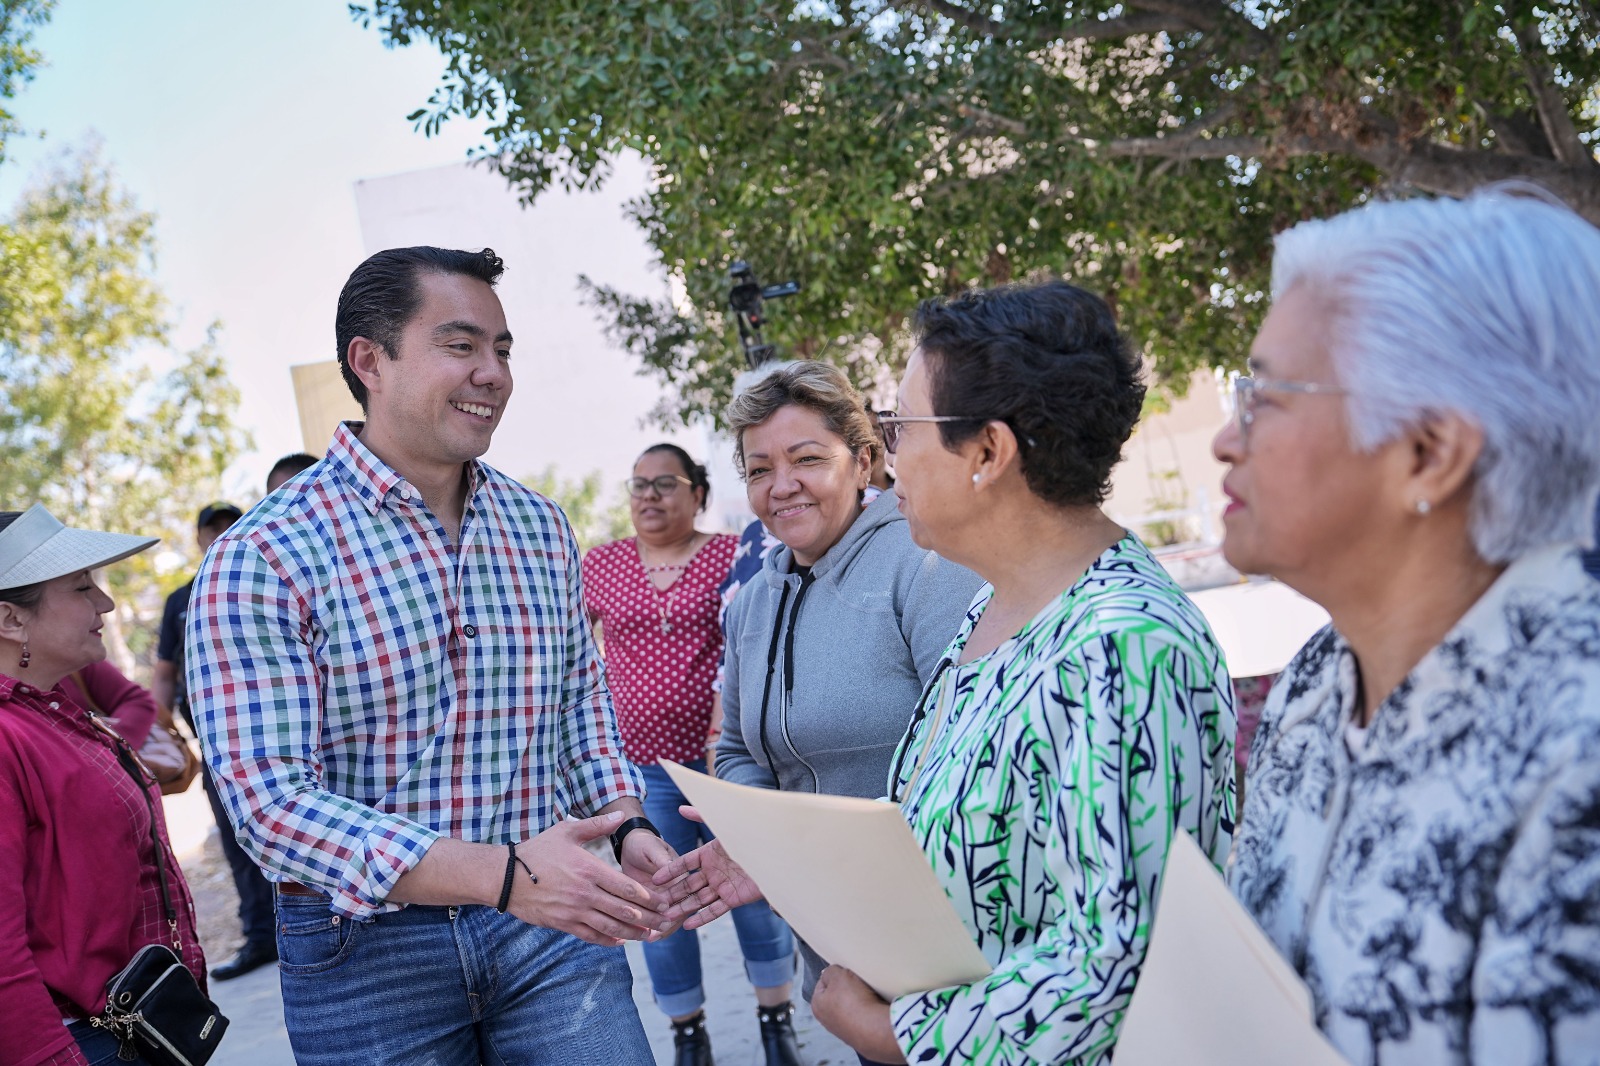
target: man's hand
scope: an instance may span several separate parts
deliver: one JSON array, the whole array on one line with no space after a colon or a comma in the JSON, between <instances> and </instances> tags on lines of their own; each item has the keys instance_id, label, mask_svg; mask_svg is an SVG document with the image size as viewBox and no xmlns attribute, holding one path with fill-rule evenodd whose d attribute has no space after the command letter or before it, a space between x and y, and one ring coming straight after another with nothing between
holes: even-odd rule
<instances>
[{"instance_id":1,"label":"man's hand","mask_svg":"<svg viewBox=\"0 0 1600 1066\"><path fill-rule=\"evenodd\" d=\"M558 929L600 946L617 946L626 940L642 940L668 921L661 908L665 905L665 894L653 893L631 877L590 854L583 846L588 841L605 838L623 821L623 811L585 819L563 821L518 845L518 856L538 880L536 885L519 865L515 873L509 911L529 924ZM625 843L646 834L637 831L627 837Z\"/></svg>"},{"instance_id":2,"label":"man's hand","mask_svg":"<svg viewBox=\"0 0 1600 1066\"><path fill-rule=\"evenodd\" d=\"M654 874L654 885L668 887L673 901L666 913L669 919L681 920L685 929L700 928L736 907L763 899L761 891L742 868L729 857L719 841L714 840L674 860ZM688 805L680 807L680 812L691 821L703 822L696 809Z\"/></svg>"},{"instance_id":3,"label":"man's hand","mask_svg":"<svg viewBox=\"0 0 1600 1066\"><path fill-rule=\"evenodd\" d=\"M894 1035L889 1005L853 972L841 966L831 965L823 972L816 986L811 1006L814 1016L832 1033L867 1059L885 1063L902 1063L906 1061Z\"/></svg>"}]
</instances>

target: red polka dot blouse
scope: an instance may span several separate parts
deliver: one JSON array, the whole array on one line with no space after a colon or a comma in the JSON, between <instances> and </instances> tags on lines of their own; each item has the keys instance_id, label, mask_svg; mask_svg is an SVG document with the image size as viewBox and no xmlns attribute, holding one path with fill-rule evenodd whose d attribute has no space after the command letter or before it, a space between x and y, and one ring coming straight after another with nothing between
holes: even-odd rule
<instances>
[{"instance_id":1,"label":"red polka dot blouse","mask_svg":"<svg viewBox=\"0 0 1600 1066\"><path fill-rule=\"evenodd\" d=\"M589 616L601 625L605 666L626 756L637 765L651 765L665 759L687 762L704 757L711 725L712 685L722 653L723 635L719 624L720 586L730 569L739 538L725 534L713 536L690 560L687 569L664 591L650 584L633 537L592 548L583 560L584 599Z\"/></svg>"}]
</instances>

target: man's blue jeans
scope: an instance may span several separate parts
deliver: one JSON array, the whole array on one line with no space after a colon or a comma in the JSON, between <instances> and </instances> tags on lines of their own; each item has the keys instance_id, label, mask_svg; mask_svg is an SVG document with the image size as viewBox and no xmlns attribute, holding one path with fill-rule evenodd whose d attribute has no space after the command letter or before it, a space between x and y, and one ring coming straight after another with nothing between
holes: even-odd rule
<instances>
[{"instance_id":1,"label":"man's blue jeans","mask_svg":"<svg viewBox=\"0 0 1600 1066\"><path fill-rule=\"evenodd\" d=\"M359 923L331 914L326 897L277 896L280 973L286 1026L298 1066L349 1066L363 1062L418 1066L507 1066L553 1063L653 1066L653 1057L632 999L632 979L624 950L589 945L566 933L533 926L484 906L412 906Z\"/></svg>"},{"instance_id":2,"label":"man's blue jeans","mask_svg":"<svg viewBox=\"0 0 1600 1066\"><path fill-rule=\"evenodd\" d=\"M643 952L657 1005L671 1018L694 1014L705 1002L698 936L693 930L681 930L662 940L643 943ZM737 908L731 912L745 962L746 975L756 988L775 988L793 980L795 970L793 937L787 925L762 901ZM678 811L679 806L687 802L660 765L640 766L648 790L642 803L648 816L679 855L691 850L714 838L705 826L687 820ZM704 760L685 765L702 773L706 769Z\"/></svg>"}]
</instances>

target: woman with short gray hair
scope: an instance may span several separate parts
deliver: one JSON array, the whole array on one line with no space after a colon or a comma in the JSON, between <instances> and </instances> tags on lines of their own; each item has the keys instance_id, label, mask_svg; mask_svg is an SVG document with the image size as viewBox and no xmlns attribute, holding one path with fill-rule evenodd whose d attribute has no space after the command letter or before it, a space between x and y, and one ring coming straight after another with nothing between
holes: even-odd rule
<instances>
[{"instance_id":1,"label":"woman with short gray hair","mask_svg":"<svg viewBox=\"0 0 1600 1066\"><path fill-rule=\"evenodd\" d=\"M1387 202L1294 228L1277 238L1273 307L1251 349L1251 376L1238 379L1236 420L1218 435L1213 450L1228 465L1225 556L1242 571L1271 574L1327 609L1333 621L1291 661L1271 695L1252 749L1231 871L1233 890L1311 987L1319 1026L1351 1063L1587 1062L1600 1040L1600 590L1579 564L1600 487L1600 232L1534 189L1500 186L1461 200Z\"/></svg>"}]
</instances>

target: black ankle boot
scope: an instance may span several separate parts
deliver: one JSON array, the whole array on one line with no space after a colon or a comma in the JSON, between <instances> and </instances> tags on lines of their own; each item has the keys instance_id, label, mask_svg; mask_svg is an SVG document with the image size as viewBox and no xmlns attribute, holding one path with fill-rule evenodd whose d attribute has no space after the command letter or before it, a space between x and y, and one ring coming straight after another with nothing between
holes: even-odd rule
<instances>
[{"instance_id":1,"label":"black ankle boot","mask_svg":"<svg viewBox=\"0 0 1600 1066\"><path fill-rule=\"evenodd\" d=\"M758 1007L762 1045L767 1066L804 1066L799 1054L792 1020L794 1011L792 1003L786 1002L774 1007Z\"/></svg>"},{"instance_id":2,"label":"black ankle boot","mask_svg":"<svg viewBox=\"0 0 1600 1066\"><path fill-rule=\"evenodd\" d=\"M675 1045L675 1066L715 1066L706 1029L704 1012L700 1011L688 1019L672 1022Z\"/></svg>"}]
</instances>

